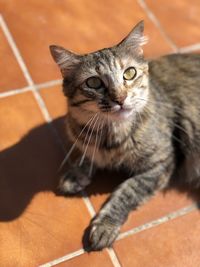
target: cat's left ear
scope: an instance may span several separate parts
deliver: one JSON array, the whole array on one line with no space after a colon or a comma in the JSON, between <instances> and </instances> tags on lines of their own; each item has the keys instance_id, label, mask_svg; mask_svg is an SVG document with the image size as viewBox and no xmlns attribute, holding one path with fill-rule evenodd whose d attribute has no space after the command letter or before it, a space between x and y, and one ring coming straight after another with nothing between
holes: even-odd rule
<instances>
[{"instance_id":1,"label":"cat's left ear","mask_svg":"<svg viewBox=\"0 0 200 267\"><path fill-rule=\"evenodd\" d=\"M58 65L60 69L63 76L64 77L66 77L69 72L75 69L80 62L81 62L81 56L77 55L76 54L69 51L62 47L54 45L52 45L49 47L52 56L54 60Z\"/></svg>"},{"instance_id":2,"label":"cat's left ear","mask_svg":"<svg viewBox=\"0 0 200 267\"><path fill-rule=\"evenodd\" d=\"M147 37L143 35L144 29L144 21L140 21L132 30L128 35L128 36L123 39L118 45L118 47L123 48L127 50L136 49L140 48L148 42L148 38Z\"/></svg>"}]
</instances>

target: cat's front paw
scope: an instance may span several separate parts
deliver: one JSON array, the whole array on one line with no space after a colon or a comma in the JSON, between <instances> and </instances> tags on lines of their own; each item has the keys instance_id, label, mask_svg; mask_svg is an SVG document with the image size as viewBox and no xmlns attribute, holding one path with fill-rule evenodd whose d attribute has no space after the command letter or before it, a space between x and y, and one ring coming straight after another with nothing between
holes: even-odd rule
<instances>
[{"instance_id":1,"label":"cat's front paw","mask_svg":"<svg viewBox=\"0 0 200 267\"><path fill-rule=\"evenodd\" d=\"M67 194L75 194L83 190L86 186L90 184L91 181L89 177L86 176L80 172L76 170L72 169L73 170L69 170L61 176L61 177L58 188L62 193Z\"/></svg>"},{"instance_id":2,"label":"cat's front paw","mask_svg":"<svg viewBox=\"0 0 200 267\"><path fill-rule=\"evenodd\" d=\"M117 237L119 233L120 227L120 226L113 223L112 220L105 216L97 216L95 220L92 221L90 228L89 241L91 250L101 250L112 245L114 241Z\"/></svg>"}]
</instances>

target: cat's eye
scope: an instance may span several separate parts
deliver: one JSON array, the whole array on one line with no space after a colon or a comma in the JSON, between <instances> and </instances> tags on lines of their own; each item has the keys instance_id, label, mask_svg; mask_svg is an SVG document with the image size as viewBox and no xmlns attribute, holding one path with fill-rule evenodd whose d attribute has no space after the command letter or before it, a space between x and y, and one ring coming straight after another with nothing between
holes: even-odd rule
<instances>
[{"instance_id":1,"label":"cat's eye","mask_svg":"<svg viewBox=\"0 0 200 267\"><path fill-rule=\"evenodd\" d=\"M86 80L86 85L90 88L94 89L98 89L102 87L103 83L100 78L93 76L95 77L91 77Z\"/></svg>"},{"instance_id":2,"label":"cat's eye","mask_svg":"<svg viewBox=\"0 0 200 267\"><path fill-rule=\"evenodd\" d=\"M136 74L136 69L134 67L130 67L128 68L124 71L123 78L125 80L131 80L135 78Z\"/></svg>"}]
</instances>

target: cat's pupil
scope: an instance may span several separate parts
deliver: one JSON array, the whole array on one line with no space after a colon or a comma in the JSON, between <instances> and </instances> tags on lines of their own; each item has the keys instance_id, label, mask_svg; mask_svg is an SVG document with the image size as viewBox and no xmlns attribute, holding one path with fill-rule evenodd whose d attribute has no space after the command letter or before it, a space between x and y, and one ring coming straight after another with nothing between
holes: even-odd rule
<instances>
[{"instance_id":1,"label":"cat's pupil","mask_svg":"<svg viewBox=\"0 0 200 267\"><path fill-rule=\"evenodd\" d=\"M132 80L136 75L136 69L133 67L129 67L129 68L125 70L123 76L124 80Z\"/></svg>"},{"instance_id":2,"label":"cat's pupil","mask_svg":"<svg viewBox=\"0 0 200 267\"><path fill-rule=\"evenodd\" d=\"M103 83L100 78L96 77L91 77L87 79L86 82L86 83L89 88L98 89L102 87Z\"/></svg>"}]
</instances>

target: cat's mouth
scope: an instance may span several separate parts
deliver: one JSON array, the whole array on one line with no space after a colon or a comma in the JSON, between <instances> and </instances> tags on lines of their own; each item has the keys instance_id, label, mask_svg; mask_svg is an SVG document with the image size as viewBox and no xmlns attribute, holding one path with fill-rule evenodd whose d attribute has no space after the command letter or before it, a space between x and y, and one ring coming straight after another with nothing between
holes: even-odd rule
<instances>
[{"instance_id":1,"label":"cat's mouth","mask_svg":"<svg viewBox=\"0 0 200 267\"><path fill-rule=\"evenodd\" d=\"M126 107L118 105L115 105L115 106L105 109L107 110L103 109L102 111L106 113L109 117L116 120L120 120L129 118L132 114L133 112L133 108L131 107Z\"/></svg>"},{"instance_id":2,"label":"cat's mouth","mask_svg":"<svg viewBox=\"0 0 200 267\"><path fill-rule=\"evenodd\" d=\"M120 107L120 108L114 111L111 111L111 116L116 118L117 119L126 119L131 116L133 112L133 108Z\"/></svg>"}]
</instances>

